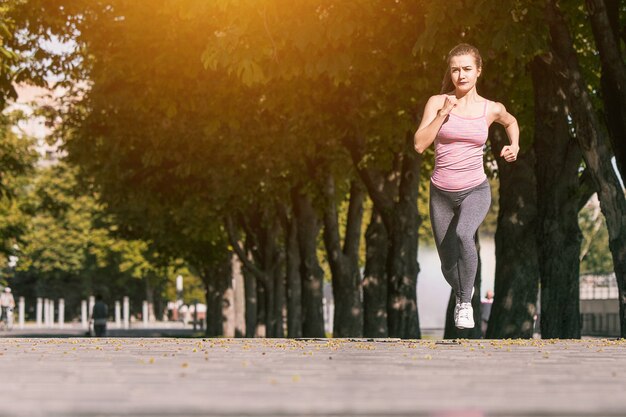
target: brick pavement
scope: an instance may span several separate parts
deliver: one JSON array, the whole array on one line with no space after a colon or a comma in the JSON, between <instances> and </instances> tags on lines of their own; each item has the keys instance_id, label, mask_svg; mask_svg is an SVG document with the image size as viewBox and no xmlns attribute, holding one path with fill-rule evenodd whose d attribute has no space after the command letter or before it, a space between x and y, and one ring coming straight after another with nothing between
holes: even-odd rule
<instances>
[{"instance_id":1,"label":"brick pavement","mask_svg":"<svg viewBox=\"0 0 626 417\"><path fill-rule=\"evenodd\" d=\"M1 416L384 416L430 416L437 417L468 416L626 416L626 341L605 340L460 341L456 343L429 341L367 340L201 339L110 338L26 339L0 339Z\"/></svg>"}]
</instances>

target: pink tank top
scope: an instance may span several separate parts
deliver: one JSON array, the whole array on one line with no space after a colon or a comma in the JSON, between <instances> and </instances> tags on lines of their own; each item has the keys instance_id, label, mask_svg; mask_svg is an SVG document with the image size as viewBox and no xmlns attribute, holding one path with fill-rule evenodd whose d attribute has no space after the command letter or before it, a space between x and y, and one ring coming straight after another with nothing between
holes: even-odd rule
<instances>
[{"instance_id":1,"label":"pink tank top","mask_svg":"<svg viewBox=\"0 0 626 417\"><path fill-rule=\"evenodd\" d=\"M445 191L462 191L479 185L486 180L483 164L483 151L488 135L488 127L486 117L487 100L485 100L483 115L476 118L466 118L451 113L440 129L435 139L435 167L430 180L436 187Z\"/></svg>"}]
</instances>

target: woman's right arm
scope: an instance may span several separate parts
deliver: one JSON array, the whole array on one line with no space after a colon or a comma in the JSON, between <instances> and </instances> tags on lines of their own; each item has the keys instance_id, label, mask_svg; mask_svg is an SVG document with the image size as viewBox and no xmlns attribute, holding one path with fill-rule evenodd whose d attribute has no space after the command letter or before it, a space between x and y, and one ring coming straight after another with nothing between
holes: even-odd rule
<instances>
[{"instance_id":1,"label":"woman's right arm","mask_svg":"<svg viewBox=\"0 0 626 417\"><path fill-rule=\"evenodd\" d=\"M433 143L440 128L443 123L456 104L456 97L450 96L437 95L431 97L426 104L421 122L414 136L414 146L416 151L421 154Z\"/></svg>"}]
</instances>

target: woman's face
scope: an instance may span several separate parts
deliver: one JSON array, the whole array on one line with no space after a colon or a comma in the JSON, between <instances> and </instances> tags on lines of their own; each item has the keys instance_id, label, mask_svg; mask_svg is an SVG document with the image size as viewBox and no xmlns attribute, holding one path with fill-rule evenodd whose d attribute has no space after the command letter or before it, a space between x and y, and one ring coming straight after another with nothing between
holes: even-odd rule
<instances>
[{"instance_id":1,"label":"woman's face","mask_svg":"<svg viewBox=\"0 0 626 417\"><path fill-rule=\"evenodd\" d=\"M477 68L475 56L468 54L464 55L461 55L450 57L450 72L452 81L456 89L462 91L469 91L474 87L481 72L480 68Z\"/></svg>"}]
</instances>

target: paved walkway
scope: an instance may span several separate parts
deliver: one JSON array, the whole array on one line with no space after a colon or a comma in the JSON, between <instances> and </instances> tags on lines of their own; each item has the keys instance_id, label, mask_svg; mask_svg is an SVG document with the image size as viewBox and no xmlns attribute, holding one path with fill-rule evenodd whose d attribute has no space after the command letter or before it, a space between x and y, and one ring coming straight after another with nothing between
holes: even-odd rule
<instances>
[{"instance_id":1,"label":"paved walkway","mask_svg":"<svg viewBox=\"0 0 626 417\"><path fill-rule=\"evenodd\" d=\"M605 340L559 341L461 341L457 343L431 341L365 340L204 339L116 338L18 339L0 339L1 416L351 416L564 416L626 416L626 341Z\"/></svg>"},{"instance_id":2,"label":"paved walkway","mask_svg":"<svg viewBox=\"0 0 626 417\"><path fill-rule=\"evenodd\" d=\"M143 337L147 338L158 337L164 338L197 337L202 337L204 333L202 329L198 326L195 330L191 324L184 324L178 321L173 321L167 322L159 321L146 324L134 322L126 329L119 327L114 322L109 322L107 326L107 336L116 338L135 337ZM81 323L75 322L66 323L61 327L57 322L53 327L49 327L38 325L34 322L28 322L22 327L15 325L10 331L0 326L0 338L75 338L88 337L88 330ZM93 328L91 328L91 334L93 334Z\"/></svg>"}]
</instances>

